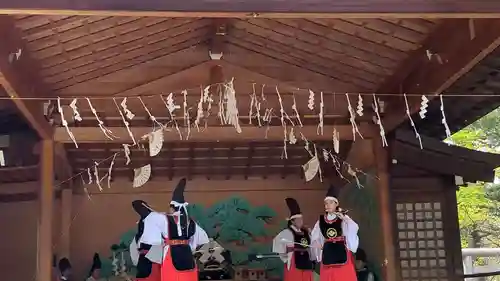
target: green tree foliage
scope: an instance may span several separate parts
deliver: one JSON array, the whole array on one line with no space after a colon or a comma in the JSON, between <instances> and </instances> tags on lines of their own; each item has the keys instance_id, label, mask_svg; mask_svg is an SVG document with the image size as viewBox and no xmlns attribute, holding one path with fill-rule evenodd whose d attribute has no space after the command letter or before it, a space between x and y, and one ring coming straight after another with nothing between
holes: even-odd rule
<instances>
[{"instance_id":1,"label":"green tree foliage","mask_svg":"<svg viewBox=\"0 0 500 281\"><path fill-rule=\"evenodd\" d=\"M488 183L470 183L467 187L463 187L457 192L457 196L459 219L462 242L462 247L500 247L500 227L497 226L500 221L500 184ZM455 134L447 141L454 144L471 149L494 153L500 153L500 107L493 111L479 120ZM499 169L497 169L497 179L500 177Z\"/></svg>"},{"instance_id":2,"label":"green tree foliage","mask_svg":"<svg viewBox=\"0 0 500 281\"><path fill-rule=\"evenodd\" d=\"M196 221L202 227L206 230L208 235L213 238L225 248L231 252L232 264L235 266L244 265L254 268L266 269L272 275L276 275L280 276L282 274L283 264L280 259L269 259L260 261L248 262L248 254L271 253L271 238L283 229L271 225L272 219L276 216L276 212L268 206L252 206L245 198L234 196L216 203L209 207L205 207L195 204L189 205L188 212ZM280 226L285 225L281 222Z\"/></svg>"},{"instance_id":3,"label":"green tree foliage","mask_svg":"<svg viewBox=\"0 0 500 281\"><path fill-rule=\"evenodd\" d=\"M360 183L363 187L359 188L354 181L349 183L342 188L341 197L342 206L349 206L352 210L356 210L358 224L365 230L375 231L380 229L380 224L379 207L377 199L377 195L375 192L376 178L371 171L367 174L359 176ZM376 256L372 255L369 260L368 266L375 275L377 280L383 280L380 264L383 263L378 260L374 260ZM368 237L360 237L360 241L363 243L369 243L374 240L381 239L380 233L376 233L370 232Z\"/></svg>"}]
</instances>

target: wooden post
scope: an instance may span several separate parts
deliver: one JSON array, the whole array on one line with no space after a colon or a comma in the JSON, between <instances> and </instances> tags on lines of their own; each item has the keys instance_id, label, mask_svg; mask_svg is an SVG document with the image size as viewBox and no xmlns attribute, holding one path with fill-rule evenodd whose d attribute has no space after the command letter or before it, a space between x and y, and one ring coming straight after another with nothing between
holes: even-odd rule
<instances>
[{"instance_id":1,"label":"wooden post","mask_svg":"<svg viewBox=\"0 0 500 281\"><path fill-rule=\"evenodd\" d=\"M397 260L396 258L394 233L393 222L393 216L390 198L390 181L389 168L388 168L390 159L389 158L388 148L382 146L382 142L380 137L373 137L372 142L373 150L377 172L378 181L377 181L377 190L379 202L379 209L381 222L384 265L383 270L385 281L397 281L396 264ZM378 131L378 127L374 130Z\"/></svg>"},{"instance_id":2,"label":"wooden post","mask_svg":"<svg viewBox=\"0 0 500 281\"><path fill-rule=\"evenodd\" d=\"M61 199L61 230L62 234L59 241L60 249L60 258L65 257L69 259L70 257L70 227L72 219L72 188L67 188L62 190Z\"/></svg>"},{"instance_id":3,"label":"wooden post","mask_svg":"<svg viewBox=\"0 0 500 281\"><path fill-rule=\"evenodd\" d=\"M40 208L38 226L38 235L37 270L37 281L47 281L52 279L51 270L52 272L52 239L54 196L54 142L51 140L41 140L40 175L40 179L39 204Z\"/></svg>"}]
</instances>

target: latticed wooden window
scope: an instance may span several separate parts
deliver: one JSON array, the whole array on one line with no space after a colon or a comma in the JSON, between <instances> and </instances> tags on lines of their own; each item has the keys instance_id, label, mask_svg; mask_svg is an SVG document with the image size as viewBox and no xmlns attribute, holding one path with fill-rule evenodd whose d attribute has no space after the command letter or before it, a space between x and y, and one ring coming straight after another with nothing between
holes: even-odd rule
<instances>
[{"instance_id":1,"label":"latticed wooden window","mask_svg":"<svg viewBox=\"0 0 500 281\"><path fill-rule=\"evenodd\" d=\"M440 202L417 202L413 203L396 203L397 219L397 238L399 245L399 253L402 279L410 281L443 281L448 280L447 275L447 264L444 238L444 234L442 212L442 207Z\"/></svg>"}]
</instances>

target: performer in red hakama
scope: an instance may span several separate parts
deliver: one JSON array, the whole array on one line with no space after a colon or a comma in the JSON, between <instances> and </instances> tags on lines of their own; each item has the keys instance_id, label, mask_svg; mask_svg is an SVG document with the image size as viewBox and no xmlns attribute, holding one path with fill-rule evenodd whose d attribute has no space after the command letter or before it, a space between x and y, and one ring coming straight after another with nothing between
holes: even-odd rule
<instances>
[{"instance_id":1,"label":"performer in red hakama","mask_svg":"<svg viewBox=\"0 0 500 281\"><path fill-rule=\"evenodd\" d=\"M209 242L208 234L196 223L188 216L187 207L188 203L184 200L184 191L186 184L186 179L181 179L177 186L173 192L172 198L170 205L172 213L165 218L167 218L163 234L166 246L161 271L162 281L198 281L198 272L193 253L198 247Z\"/></svg>"},{"instance_id":2,"label":"performer in red hakama","mask_svg":"<svg viewBox=\"0 0 500 281\"><path fill-rule=\"evenodd\" d=\"M357 235L359 227L356 223L339 208L339 202L336 189L331 185L324 200L325 210L325 214L320 216L313 229L311 234L312 248L316 254L316 260L321 261L320 274L320 281L356 281L357 278L353 260L353 254L358 249L359 239Z\"/></svg>"},{"instance_id":3,"label":"performer in red hakama","mask_svg":"<svg viewBox=\"0 0 500 281\"><path fill-rule=\"evenodd\" d=\"M290 212L290 216L288 219L288 227L279 233L273 240L273 252L280 254L281 259L285 262L283 281L313 281L314 256L310 251L310 245L311 241L310 236L310 230L304 227L302 215L300 208L296 200L292 198L286 198L285 200Z\"/></svg>"},{"instance_id":4,"label":"performer in red hakama","mask_svg":"<svg viewBox=\"0 0 500 281\"><path fill-rule=\"evenodd\" d=\"M146 228L149 231L156 228L158 224L162 224L165 219L165 214L156 212L145 202L141 200L136 200L132 202L133 209L139 214L140 218L138 222L138 230L130 246L130 253L132 261L137 268L136 279L138 281L160 281L160 265L162 261L163 241L161 234L156 236L149 234L151 233L145 233Z\"/></svg>"}]
</instances>

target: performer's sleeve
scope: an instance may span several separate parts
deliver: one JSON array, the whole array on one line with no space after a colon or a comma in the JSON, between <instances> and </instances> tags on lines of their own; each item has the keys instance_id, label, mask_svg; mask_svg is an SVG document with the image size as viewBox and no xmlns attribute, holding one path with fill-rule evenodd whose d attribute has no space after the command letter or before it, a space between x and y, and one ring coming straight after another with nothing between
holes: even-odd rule
<instances>
[{"instance_id":1,"label":"performer's sleeve","mask_svg":"<svg viewBox=\"0 0 500 281\"><path fill-rule=\"evenodd\" d=\"M129 247L129 251L131 260L134 266L138 266L137 265L139 258L139 253L137 244L135 239L132 239L132 241Z\"/></svg>"},{"instance_id":2,"label":"performer's sleeve","mask_svg":"<svg viewBox=\"0 0 500 281\"><path fill-rule=\"evenodd\" d=\"M358 233L359 227L357 223L348 216L346 215L343 221L342 222L342 231L346 238L346 244L348 249L354 253L356 253L357 250L359 245L359 240Z\"/></svg>"},{"instance_id":3,"label":"performer's sleeve","mask_svg":"<svg viewBox=\"0 0 500 281\"><path fill-rule=\"evenodd\" d=\"M293 247L293 240L294 240L292 232L288 229L285 229L279 233L273 240L272 248L272 252L280 254L280 257L283 262L286 263L288 262L289 258L288 259L287 247ZM290 255L292 254L291 252Z\"/></svg>"},{"instance_id":4,"label":"performer's sleeve","mask_svg":"<svg viewBox=\"0 0 500 281\"><path fill-rule=\"evenodd\" d=\"M319 221L317 221L313 228L312 232L311 233L311 243L313 255L318 262L321 262L322 252L322 247L324 243L324 238L321 232L319 225Z\"/></svg>"},{"instance_id":5,"label":"performer's sleeve","mask_svg":"<svg viewBox=\"0 0 500 281\"><path fill-rule=\"evenodd\" d=\"M144 230L143 234L140 239L140 243L152 245L161 245L163 241L162 235L166 227L166 217L161 214L152 213L144 219Z\"/></svg>"},{"instance_id":6,"label":"performer's sleeve","mask_svg":"<svg viewBox=\"0 0 500 281\"><path fill-rule=\"evenodd\" d=\"M197 247L204 244L209 243L209 238L205 230L202 228L197 224L196 225L195 232L193 236L190 238L189 243L191 247L192 251L195 251Z\"/></svg>"}]
</instances>

